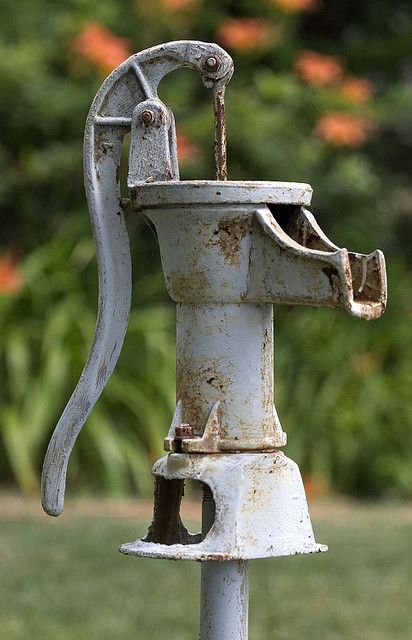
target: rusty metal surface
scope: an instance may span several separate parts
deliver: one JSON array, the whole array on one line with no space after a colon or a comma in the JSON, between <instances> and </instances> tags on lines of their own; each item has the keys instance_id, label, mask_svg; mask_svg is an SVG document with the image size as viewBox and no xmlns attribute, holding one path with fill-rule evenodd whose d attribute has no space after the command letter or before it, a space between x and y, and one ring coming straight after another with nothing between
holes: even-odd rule
<instances>
[{"instance_id":1,"label":"rusty metal surface","mask_svg":"<svg viewBox=\"0 0 412 640\"><path fill-rule=\"evenodd\" d=\"M353 315L367 319L379 317L383 313L386 303L386 274L383 254L378 250L369 255L348 252L345 248L316 249L299 242L284 229L285 209L288 216L296 211L296 218L305 222L304 209L283 204L253 207L253 203L242 202L247 191L246 187L237 202L233 196L232 202L209 204L210 193L204 192L205 204L201 202L202 190L197 191L197 202L191 205L186 202L179 206L175 204L144 209L147 215L155 224L159 238L164 274L170 296L176 301L194 304L219 303L262 303L341 307ZM259 189L255 188L256 200L268 193L264 183L261 188L262 194L257 196ZM311 244L315 244L316 230L314 226L309 236ZM318 245L326 246L320 238ZM178 183L170 183L171 187Z\"/></svg>"},{"instance_id":2,"label":"rusty metal surface","mask_svg":"<svg viewBox=\"0 0 412 640\"><path fill-rule=\"evenodd\" d=\"M214 105L215 127L215 152L216 178L218 181L223 180L223 181L227 180L227 154L226 131L225 105L224 101L225 89L225 83L217 82L214 88Z\"/></svg>"},{"instance_id":3,"label":"rusty metal surface","mask_svg":"<svg viewBox=\"0 0 412 640\"><path fill-rule=\"evenodd\" d=\"M273 314L272 305L233 304L205 305L177 304L177 399L179 403L179 415L175 417L173 430L168 435L172 450L176 431L181 423L191 423L194 433L194 438L185 437L181 443L181 450L189 452L272 450L286 444L286 437L282 430L273 405L274 388L273 371Z\"/></svg>"},{"instance_id":4,"label":"rusty metal surface","mask_svg":"<svg viewBox=\"0 0 412 640\"><path fill-rule=\"evenodd\" d=\"M332 243L318 225L313 215L302 206L310 202L311 190L308 185L293 183L191 181L137 185L130 189L132 207L144 210L154 222L163 238L160 242L167 286L172 299L184 302L257 302L343 307L351 314L368 320L379 317L386 308L386 272L383 254L378 250L369 255L350 252ZM173 251L175 246L182 246L178 256L169 260L169 246ZM223 270L227 275L216 285L216 274L221 274ZM188 241L184 247L182 237Z\"/></svg>"},{"instance_id":5,"label":"rusty metal surface","mask_svg":"<svg viewBox=\"0 0 412 640\"><path fill-rule=\"evenodd\" d=\"M352 315L368 320L380 317L385 312L387 293L385 260L382 252L378 250L369 255L349 253L346 248L339 248L328 240L324 233L318 233L319 226L313 224L314 216L308 217L304 209L296 209L295 237L299 238L297 231L301 223L305 225L302 230L300 243L288 234L276 218L276 212L263 208L256 211L256 217L266 236L255 235L256 241L251 268L252 297L257 296L262 300L272 301L276 303L319 306L342 307ZM308 247L305 241L305 234L309 228L312 245L318 234L318 243L325 248L321 250ZM273 260L270 264L262 258L267 251L272 251ZM359 280L359 269L364 270L364 278Z\"/></svg>"},{"instance_id":6,"label":"rusty metal surface","mask_svg":"<svg viewBox=\"0 0 412 640\"><path fill-rule=\"evenodd\" d=\"M307 507L306 498L299 470L296 464L280 452L268 453L212 454L170 454L157 461L153 468L154 475L169 481L188 479L197 480L206 484L212 492L215 505L215 517L212 527L200 542L165 544L158 542L151 536L150 541L138 540L121 546L120 551L128 555L205 561L210 560L222 561L323 552L327 547L315 542ZM150 530L157 527L158 507L155 501L154 520ZM170 529L177 530L176 522L169 522Z\"/></svg>"}]
</instances>

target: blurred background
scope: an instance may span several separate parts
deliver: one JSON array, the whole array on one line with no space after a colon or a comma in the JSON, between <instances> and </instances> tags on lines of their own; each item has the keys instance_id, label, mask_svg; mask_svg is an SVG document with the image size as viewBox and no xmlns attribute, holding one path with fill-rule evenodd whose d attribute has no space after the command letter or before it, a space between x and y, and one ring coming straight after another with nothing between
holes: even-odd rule
<instances>
[{"instance_id":1,"label":"blurred background","mask_svg":"<svg viewBox=\"0 0 412 640\"><path fill-rule=\"evenodd\" d=\"M384 250L388 268L389 305L384 318L368 324L331 309L276 308L276 402L284 430L289 433L288 453L297 460L313 492L338 492L357 496L412 497L412 285L412 7L409 2L370 1L271 0L249 1L153 0L141 2L21 0L2 4L0 74L2 132L0 154L1 249L0 264L0 482L29 496L38 493L39 472L48 438L81 372L93 334L97 304L97 279L95 257L83 187L82 166L82 133L90 103L105 76L131 53L164 41L187 38L217 41L233 55L236 71L227 91L229 174L231 179L308 181L314 190L312 210L325 231L336 244L366 253L378 248ZM110 496L151 493L150 465L162 452L162 442L174 409L174 309L167 297L161 275L156 238L143 219L130 215L128 220L133 247L134 303L126 344L116 371L81 436L70 463L70 492L101 492ZM177 118L182 179L214 177L212 97L192 71L184 70L167 77L159 93L173 109Z\"/></svg>"},{"instance_id":2,"label":"blurred background","mask_svg":"<svg viewBox=\"0 0 412 640\"><path fill-rule=\"evenodd\" d=\"M97 276L95 254L83 188L82 139L85 118L94 95L107 74L132 53L164 41L187 38L218 42L234 57L235 73L227 91L229 179L302 181L314 188L312 210L323 229L336 244L365 253L381 248L387 259L389 302L384 318L368 324L335 309L276 308L276 406L289 442L285 452L301 466L309 498L344 496L402 502L412 498L412 283L412 4L406 0L149 0L22 0L18 2L1 2L0 41L0 217L0 484L4 495L38 496L41 465L48 439L80 375L93 336L97 305ZM162 443L174 410L174 308L165 293L155 233L140 216L128 215L134 267L133 309L125 345L116 370L82 433L71 459L68 484L69 496L150 497L152 493L151 465L162 453ZM176 116L182 179L214 178L212 96L192 71L182 70L162 81L159 96L171 106ZM18 626L10 626L7 638L27 638ZM352 635L363 639L395 637L391 626L389 635ZM383 506L372 528L387 517ZM47 637L83 638L81 630L74 635ZM182 628L172 637L187 638Z\"/></svg>"}]
</instances>

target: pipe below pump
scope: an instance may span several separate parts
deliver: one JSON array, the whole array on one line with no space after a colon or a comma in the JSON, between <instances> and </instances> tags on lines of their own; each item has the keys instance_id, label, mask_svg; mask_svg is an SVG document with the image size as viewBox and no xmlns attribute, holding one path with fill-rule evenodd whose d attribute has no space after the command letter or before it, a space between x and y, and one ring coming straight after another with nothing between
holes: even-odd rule
<instances>
[{"instance_id":1,"label":"pipe below pump","mask_svg":"<svg viewBox=\"0 0 412 640\"><path fill-rule=\"evenodd\" d=\"M200 629L199 640L248 640L248 602L249 598L248 569L248 561L242 560L220 562L216 561L206 561L201 563ZM208 487L204 485L202 507L202 533L205 534L213 524L215 512L215 507L212 495Z\"/></svg>"}]
</instances>

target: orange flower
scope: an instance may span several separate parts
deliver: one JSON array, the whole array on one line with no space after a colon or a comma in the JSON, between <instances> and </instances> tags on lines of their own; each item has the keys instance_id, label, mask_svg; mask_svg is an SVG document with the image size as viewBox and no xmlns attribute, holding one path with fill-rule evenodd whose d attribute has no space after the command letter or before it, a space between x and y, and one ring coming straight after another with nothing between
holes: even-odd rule
<instances>
[{"instance_id":1,"label":"orange flower","mask_svg":"<svg viewBox=\"0 0 412 640\"><path fill-rule=\"evenodd\" d=\"M189 7L194 4L197 0L161 0L161 3L166 10L175 11L180 11L185 9Z\"/></svg>"},{"instance_id":2,"label":"orange flower","mask_svg":"<svg viewBox=\"0 0 412 640\"><path fill-rule=\"evenodd\" d=\"M304 81L313 86L320 87L326 86L334 83L342 77L343 73L343 66L340 60L334 56L326 56L313 51L302 51L295 63L294 68L299 77Z\"/></svg>"},{"instance_id":3,"label":"orange flower","mask_svg":"<svg viewBox=\"0 0 412 640\"><path fill-rule=\"evenodd\" d=\"M180 164L188 164L193 160L197 158L200 152L199 146L192 140L178 127L177 130L177 147L178 159Z\"/></svg>"},{"instance_id":4,"label":"orange flower","mask_svg":"<svg viewBox=\"0 0 412 640\"><path fill-rule=\"evenodd\" d=\"M302 11L311 11L315 10L319 8L320 4L319 0L272 0L272 3L276 5L281 9L288 13L296 13Z\"/></svg>"},{"instance_id":5,"label":"orange flower","mask_svg":"<svg viewBox=\"0 0 412 640\"><path fill-rule=\"evenodd\" d=\"M23 275L18 267L15 259L8 250L0 259L0 294L16 294L23 288Z\"/></svg>"},{"instance_id":6,"label":"orange flower","mask_svg":"<svg viewBox=\"0 0 412 640\"><path fill-rule=\"evenodd\" d=\"M375 372L379 369L382 364L383 359L381 354L377 352L370 352L367 351L363 352L359 352L352 356L351 363L351 368L353 373L357 376L362 377L366 377Z\"/></svg>"},{"instance_id":7,"label":"orange flower","mask_svg":"<svg viewBox=\"0 0 412 640\"><path fill-rule=\"evenodd\" d=\"M304 475L303 480L306 496L309 502L318 498L323 497L327 494L327 484L325 479L321 477L312 475Z\"/></svg>"},{"instance_id":8,"label":"orange flower","mask_svg":"<svg viewBox=\"0 0 412 640\"><path fill-rule=\"evenodd\" d=\"M101 72L105 74L110 72L122 62L131 55L129 40L117 36L97 22L93 22L87 24L82 31L74 40L72 44L73 50L83 56L98 68Z\"/></svg>"},{"instance_id":9,"label":"orange flower","mask_svg":"<svg viewBox=\"0 0 412 640\"><path fill-rule=\"evenodd\" d=\"M373 95L374 89L372 83L365 79L354 77L356 76L347 76L342 82L340 90L343 96L352 102L359 103L369 100Z\"/></svg>"},{"instance_id":10,"label":"orange flower","mask_svg":"<svg viewBox=\"0 0 412 640\"><path fill-rule=\"evenodd\" d=\"M321 117L316 126L315 133L331 145L338 146L358 147L365 143L371 130L371 123L364 119L354 115L340 112L328 112Z\"/></svg>"},{"instance_id":11,"label":"orange flower","mask_svg":"<svg viewBox=\"0 0 412 640\"><path fill-rule=\"evenodd\" d=\"M219 28L217 34L217 38L222 44L242 53L265 48L270 44L271 36L273 33L268 22L260 18L246 17L237 19L227 19Z\"/></svg>"}]
</instances>

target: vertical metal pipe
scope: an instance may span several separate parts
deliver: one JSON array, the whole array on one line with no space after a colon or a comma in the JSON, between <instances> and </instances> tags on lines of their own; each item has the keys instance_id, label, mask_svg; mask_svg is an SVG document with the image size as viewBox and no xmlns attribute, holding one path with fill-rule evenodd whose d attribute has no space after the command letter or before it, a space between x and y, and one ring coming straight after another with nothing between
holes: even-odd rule
<instances>
[{"instance_id":1,"label":"vertical metal pipe","mask_svg":"<svg viewBox=\"0 0 412 640\"><path fill-rule=\"evenodd\" d=\"M248 640L248 561L229 561L223 562L207 561L201 564L200 630L199 640ZM204 486L202 508L202 532L204 536L213 524L215 505L209 487Z\"/></svg>"},{"instance_id":2,"label":"vertical metal pipe","mask_svg":"<svg viewBox=\"0 0 412 640\"><path fill-rule=\"evenodd\" d=\"M201 569L200 640L247 640L248 634L248 561L235 561L219 562L208 561L202 562Z\"/></svg>"}]
</instances>

